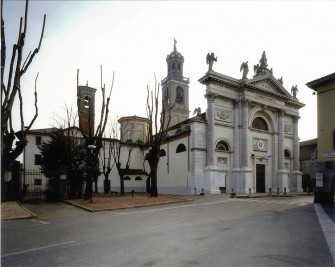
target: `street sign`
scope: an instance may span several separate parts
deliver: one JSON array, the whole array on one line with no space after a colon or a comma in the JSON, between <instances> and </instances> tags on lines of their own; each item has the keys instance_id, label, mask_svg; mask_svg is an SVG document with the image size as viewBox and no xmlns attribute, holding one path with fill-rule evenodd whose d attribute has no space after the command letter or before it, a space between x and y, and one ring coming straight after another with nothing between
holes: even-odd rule
<instances>
[{"instance_id":1,"label":"street sign","mask_svg":"<svg viewBox=\"0 0 335 267\"><path fill-rule=\"evenodd\" d=\"M318 188L323 187L323 173L316 173L316 187Z\"/></svg>"}]
</instances>

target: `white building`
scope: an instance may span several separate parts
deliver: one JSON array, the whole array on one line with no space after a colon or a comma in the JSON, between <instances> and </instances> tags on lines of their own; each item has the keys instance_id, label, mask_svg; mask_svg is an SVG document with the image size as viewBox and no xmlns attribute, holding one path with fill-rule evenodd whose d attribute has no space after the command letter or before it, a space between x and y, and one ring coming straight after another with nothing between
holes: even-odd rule
<instances>
[{"instance_id":1,"label":"white building","mask_svg":"<svg viewBox=\"0 0 335 267\"><path fill-rule=\"evenodd\" d=\"M299 144L298 131L299 109L304 106L296 97L296 87L292 87L293 96L283 87L282 80L276 79L268 68L266 56L264 51L259 64L254 66L255 75L248 79L248 62L242 64L243 76L241 80L213 71L214 54L206 56L210 70L198 81L204 85L204 97L207 102L207 111L201 114L199 110L197 116L189 119L189 80L183 76L183 68L184 58L177 50L175 43L173 52L167 56L168 73L166 78L162 80L162 99L167 111L172 106L172 117L169 132L165 142L162 146L161 156L158 167L158 192L166 194L191 194L203 192L207 194L217 194L224 192L248 193L273 191L288 192L302 192L301 175L299 168ZM145 159L147 148L139 146L133 151L129 174L125 182L125 190L129 192L133 189L138 192L145 192L146 185L144 172L149 172L150 168ZM147 119L133 116L119 119L121 124L126 122L136 128L136 132L127 134L127 139L141 139L145 142ZM110 176L112 191L119 191L119 177L115 169ZM103 192L103 174L99 179L99 191ZM32 145L29 141L28 148Z\"/></svg>"}]
</instances>

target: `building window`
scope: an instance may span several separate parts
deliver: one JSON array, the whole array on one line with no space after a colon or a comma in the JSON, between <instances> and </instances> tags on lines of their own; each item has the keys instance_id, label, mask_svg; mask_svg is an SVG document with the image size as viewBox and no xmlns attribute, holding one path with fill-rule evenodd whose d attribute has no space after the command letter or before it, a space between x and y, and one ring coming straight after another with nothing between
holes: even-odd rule
<instances>
[{"instance_id":1,"label":"building window","mask_svg":"<svg viewBox=\"0 0 335 267\"><path fill-rule=\"evenodd\" d=\"M180 153L186 151L186 149L185 145L181 143L182 144L179 144L176 150L176 153Z\"/></svg>"},{"instance_id":2,"label":"building window","mask_svg":"<svg viewBox=\"0 0 335 267\"><path fill-rule=\"evenodd\" d=\"M166 151L163 149L161 149L160 152L160 157L162 157L166 156Z\"/></svg>"},{"instance_id":3,"label":"building window","mask_svg":"<svg viewBox=\"0 0 335 267\"><path fill-rule=\"evenodd\" d=\"M177 68L180 72L180 63L178 63Z\"/></svg>"},{"instance_id":4,"label":"building window","mask_svg":"<svg viewBox=\"0 0 335 267\"><path fill-rule=\"evenodd\" d=\"M256 117L252 123L252 128L255 129L260 130L267 131L269 130L268 126L266 122L263 118L259 117Z\"/></svg>"},{"instance_id":5,"label":"building window","mask_svg":"<svg viewBox=\"0 0 335 267\"><path fill-rule=\"evenodd\" d=\"M35 139L35 144L37 145L41 145L42 143L42 137L40 136L36 136Z\"/></svg>"},{"instance_id":6,"label":"building window","mask_svg":"<svg viewBox=\"0 0 335 267\"><path fill-rule=\"evenodd\" d=\"M138 175L135 179L135 181L139 181L143 179L139 176Z\"/></svg>"},{"instance_id":7,"label":"building window","mask_svg":"<svg viewBox=\"0 0 335 267\"><path fill-rule=\"evenodd\" d=\"M42 185L42 179L34 179L34 185Z\"/></svg>"},{"instance_id":8,"label":"building window","mask_svg":"<svg viewBox=\"0 0 335 267\"><path fill-rule=\"evenodd\" d=\"M287 149L285 149L284 152L284 158L285 158L289 159L290 157L290 151Z\"/></svg>"},{"instance_id":9,"label":"building window","mask_svg":"<svg viewBox=\"0 0 335 267\"><path fill-rule=\"evenodd\" d=\"M123 180L130 180L132 179L128 176L126 176L126 178L125 176Z\"/></svg>"},{"instance_id":10,"label":"building window","mask_svg":"<svg viewBox=\"0 0 335 267\"><path fill-rule=\"evenodd\" d=\"M172 63L172 69L175 70L175 63Z\"/></svg>"},{"instance_id":11,"label":"building window","mask_svg":"<svg viewBox=\"0 0 335 267\"><path fill-rule=\"evenodd\" d=\"M42 156L38 154L35 154L35 165L41 165L42 163Z\"/></svg>"},{"instance_id":12,"label":"building window","mask_svg":"<svg viewBox=\"0 0 335 267\"><path fill-rule=\"evenodd\" d=\"M84 101L84 106L85 108L89 108L90 104L90 97L89 96L85 96Z\"/></svg>"},{"instance_id":13,"label":"building window","mask_svg":"<svg viewBox=\"0 0 335 267\"><path fill-rule=\"evenodd\" d=\"M216 151L230 151L229 146L225 141L220 141L216 146Z\"/></svg>"},{"instance_id":14,"label":"building window","mask_svg":"<svg viewBox=\"0 0 335 267\"><path fill-rule=\"evenodd\" d=\"M178 86L176 90L176 102L179 103L184 103L184 91L182 87Z\"/></svg>"}]
</instances>

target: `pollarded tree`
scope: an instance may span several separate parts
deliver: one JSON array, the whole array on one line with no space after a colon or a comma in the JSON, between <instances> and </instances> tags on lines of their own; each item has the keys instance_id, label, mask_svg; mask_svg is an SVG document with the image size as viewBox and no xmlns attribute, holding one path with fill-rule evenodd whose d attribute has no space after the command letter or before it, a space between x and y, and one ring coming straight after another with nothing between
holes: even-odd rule
<instances>
[{"instance_id":1,"label":"pollarded tree","mask_svg":"<svg viewBox=\"0 0 335 267\"><path fill-rule=\"evenodd\" d=\"M146 108L149 121L147 133L147 139L149 151L146 158L148 161L150 168L150 172L149 176L151 180L151 188L150 192L152 197L158 197L157 182L157 169L160 158L160 154L161 146L167 136L168 130L170 124L171 116L170 112L171 108L167 111L169 112L167 118L165 115L166 111L165 109L165 105L162 104L162 109L159 115L159 86L155 76L155 86L154 91L150 90L148 85L147 88L147 106Z\"/></svg>"},{"instance_id":2,"label":"pollarded tree","mask_svg":"<svg viewBox=\"0 0 335 267\"><path fill-rule=\"evenodd\" d=\"M109 111L109 107L110 99L113 87L114 79L114 72L113 76L111 88L109 94L107 98L105 96L105 85L102 84L102 65L101 68L101 81L102 103L100 115L100 120L98 125L96 129L92 128L93 123L91 117L91 105L89 100L88 103L88 132L84 130L84 126L79 118L79 128L84 139L88 157L87 164L88 176L87 174L86 178L85 199L91 199L93 195L92 184L92 175L96 181L99 170L99 157L100 151L103 146L102 141L108 119ZM81 100L79 90L79 68L77 71L77 104L78 112L79 114Z\"/></svg>"},{"instance_id":3,"label":"pollarded tree","mask_svg":"<svg viewBox=\"0 0 335 267\"><path fill-rule=\"evenodd\" d=\"M28 21L27 22L28 12L28 0L26 2L24 20L21 16L19 27L17 43L13 45L12 54L8 71L8 72L5 76L6 52L5 29L5 24L3 18L3 0L1 0L1 145L1 174L2 196L3 201L10 192L3 191L4 187L4 177L5 171L22 152L27 143L26 135L38 116L37 99L36 85L37 75L35 81L35 114L27 127L24 127L23 105L24 101L22 96L21 85L21 77L26 73L36 54L39 52L43 38L46 16L44 15L42 30L38 46L34 51L29 53L26 59L23 62L23 54L25 42L27 38L26 34ZM13 122L13 110L14 102L18 99L19 103L20 125L20 129L14 131ZM5 86L4 77L8 78Z\"/></svg>"}]
</instances>

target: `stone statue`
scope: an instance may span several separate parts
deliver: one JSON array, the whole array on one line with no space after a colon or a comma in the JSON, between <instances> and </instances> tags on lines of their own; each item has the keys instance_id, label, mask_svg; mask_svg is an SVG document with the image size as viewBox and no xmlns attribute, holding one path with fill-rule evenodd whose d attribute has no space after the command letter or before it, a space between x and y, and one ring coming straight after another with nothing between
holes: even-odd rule
<instances>
[{"instance_id":1,"label":"stone statue","mask_svg":"<svg viewBox=\"0 0 335 267\"><path fill-rule=\"evenodd\" d=\"M209 70L212 70L213 64L215 60L215 62L217 61L217 57L215 57L214 53L208 53L206 59L207 64L209 64Z\"/></svg>"},{"instance_id":2,"label":"stone statue","mask_svg":"<svg viewBox=\"0 0 335 267\"><path fill-rule=\"evenodd\" d=\"M243 69L243 73L242 80L243 80L247 79L247 75L249 71L248 64L248 60L247 62L243 62L241 65L240 70L241 72Z\"/></svg>"},{"instance_id":3,"label":"stone statue","mask_svg":"<svg viewBox=\"0 0 335 267\"><path fill-rule=\"evenodd\" d=\"M261 73L261 69L259 65L259 64L255 65L254 66L254 70L255 76L259 76Z\"/></svg>"},{"instance_id":4,"label":"stone statue","mask_svg":"<svg viewBox=\"0 0 335 267\"><path fill-rule=\"evenodd\" d=\"M195 108L193 115L197 114L196 115L196 116L200 116L201 114L201 109L202 108L199 107Z\"/></svg>"},{"instance_id":5,"label":"stone statue","mask_svg":"<svg viewBox=\"0 0 335 267\"><path fill-rule=\"evenodd\" d=\"M174 39L174 51L177 51L176 45L177 43L176 39Z\"/></svg>"},{"instance_id":6,"label":"stone statue","mask_svg":"<svg viewBox=\"0 0 335 267\"><path fill-rule=\"evenodd\" d=\"M283 85L283 77L282 77L277 80Z\"/></svg>"},{"instance_id":7,"label":"stone statue","mask_svg":"<svg viewBox=\"0 0 335 267\"><path fill-rule=\"evenodd\" d=\"M292 95L293 93L293 98L296 98L294 99L298 98L296 96L298 91L297 86L296 84L296 86L292 86L291 91Z\"/></svg>"},{"instance_id":8,"label":"stone statue","mask_svg":"<svg viewBox=\"0 0 335 267\"><path fill-rule=\"evenodd\" d=\"M267 61L266 54L265 56L265 51L263 51L262 57L259 62L260 62L260 68L266 68L268 66Z\"/></svg>"}]
</instances>

